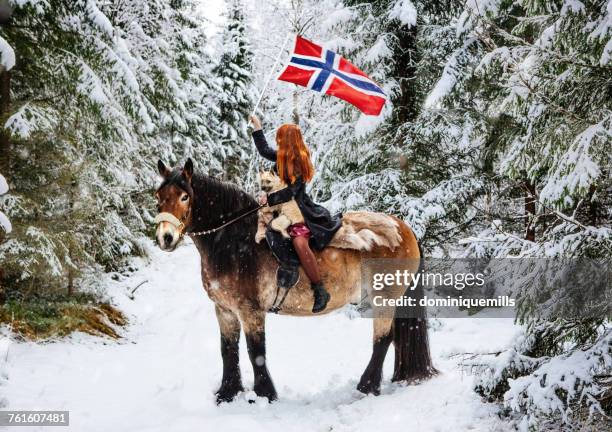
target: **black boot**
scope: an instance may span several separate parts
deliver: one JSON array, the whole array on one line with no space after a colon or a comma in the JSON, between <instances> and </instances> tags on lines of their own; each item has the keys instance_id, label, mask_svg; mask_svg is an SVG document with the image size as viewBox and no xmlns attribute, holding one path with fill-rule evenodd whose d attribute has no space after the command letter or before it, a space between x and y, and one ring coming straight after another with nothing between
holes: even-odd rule
<instances>
[{"instance_id":1,"label":"black boot","mask_svg":"<svg viewBox=\"0 0 612 432\"><path fill-rule=\"evenodd\" d=\"M312 283L311 288L314 294L314 304L312 310L313 313L319 313L325 309L330 298L330 295L324 287L322 283Z\"/></svg>"}]
</instances>

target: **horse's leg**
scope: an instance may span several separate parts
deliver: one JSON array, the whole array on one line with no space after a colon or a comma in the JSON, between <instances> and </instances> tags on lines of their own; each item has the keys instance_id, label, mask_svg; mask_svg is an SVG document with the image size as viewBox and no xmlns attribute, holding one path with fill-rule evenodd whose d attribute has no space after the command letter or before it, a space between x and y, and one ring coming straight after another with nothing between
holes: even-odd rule
<instances>
[{"instance_id":1,"label":"horse's leg","mask_svg":"<svg viewBox=\"0 0 612 432\"><path fill-rule=\"evenodd\" d=\"M239 343L241 326L237 315L227 309L222 308L216 305L215 309L220 329L221 337L221 353L223 361L223 373L221 386L216 393L217 399L217 403L232 401L235 396L243 390L239 365Z\"/></svg>"},{"instance_id":2,"label":"horse's leg","mask_svg":"<svg viewBox=\"0 0 612 432\"><path fill-rule=\"evenodd\" d=\"M265 340L265 312L257 310L249 309L240 314L246 338L249 356L252 364L254 375L254 391L259 396L267 397L270 401L277 400L277 394L273 383L267 368Z\"/></svg>"},{"instance_id":3,"label":"horse's leg","mask_svg":"<svg viewBox=\"0 0 612 432\"><path fill-rule=\"evenodd\" d=\"M387 318L374 318L373 345L373 352L370 360L361 378L357 388L361 392L367 394L373 394L378 395L380 392L380 387L382 376L382 370L387 351L393 339L392 324L394 320Z\"/></svg>"}]
</instances>

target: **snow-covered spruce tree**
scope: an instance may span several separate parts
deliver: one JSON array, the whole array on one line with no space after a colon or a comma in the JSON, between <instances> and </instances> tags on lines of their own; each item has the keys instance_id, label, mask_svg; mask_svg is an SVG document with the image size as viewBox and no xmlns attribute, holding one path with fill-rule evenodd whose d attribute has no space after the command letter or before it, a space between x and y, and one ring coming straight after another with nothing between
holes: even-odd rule
<instances>
[{"instance_id":1,"label":"snow-covered spruce tree","mask_svg":"<svg viewBox=\"0 0 612 432\"><path fill-rule=\"evenodd\" d=\"M204 51L205 38L192 1L161 0L125 2L67 1L52 0L44 2L15 2L10 25L3 27L1 36L15 49L17 61L11 73L11 102L2 119L9 141L8 153L10 164L4 171L15 187L0 199L0 209L12 218L14 230L0 247L0 257L4 271L3 284L14 298L25 298L75 290L95 281L93 270L119 268L125 257L140 250L140 239L152 219L145 208L152 204L148 188L157 181L154 167L158 156L174 164L186 155L206 155L206 167L220 167L221 163L210 156L214 151L206 115L209 95L208 82L212 81L210 58Z\"/></svg>"},{"instance_id":2,"label":"snow-covered spruce tree","mask_svg":"<svg viewBox=\"0 0 612 432\"><path fill-rule=\"evenodd\" d=\"M73 282L80 260L87 259L91 228L85 223L96 207L91 194L77 186L79 177L91 169L84 157L88 144L93 147L92 139L99 133L91 120L96 109L95 99L102 100L106 95L100 90L98 78L88 64L103 63L103 52L85 48L94 32L82 32L83 21L65 22L62 29L61 20L68 15L67 4L58 3L33 5L27 3L15 9L10 25L3 27L3 35L15 49L17 62L11 73L11 102L2 121L8 138L7 156L10 164L5 169L15 186L2 200L2 208L13 220L15 228L11 236L1 245L0 254L3 263L5 284L11 298L29 296L35 291L53 290L62 286L70 292L74 287ZM103 141L110 125L103 120L98 123L101 130L96 144ZM85 5L81 5L81 11L85 16ZM96 7L91 13L100 12Z\"/></svg>"},{"instance_id":3,"label":"snow-covered spruce tree","mask_svg":"<svg viewBox=\"0 0 612 432\"><path fill-rule=\"evenodd\" d=\"M224 161L222 174L224 178L240 182L248 168L252 145L250 137L247 132L248 117L255 101L251 73L253 57L249 41L243 1L239 0L229 0L227 4L226 23L219 40L218 55L219 59L214 70L217 96L215 100L216 117L215 122L217 128L215 137L222 145L217 147L218 158Z\"/></svg>"},{"instance_id":4,"label":"snow-covered spruce tree","mask_svg":"<svg viewBox=\"0 0 612 432\"><path fill-rule=\"evenodd\" d=\"M610 228L610 151L612 114L609 90L612 86L610 56L612 21L612 2L544 1L470 1L457 21L457 48L447 59L442 77L427 100L445 112L458 114L464 129L471 126L481 163L476 164L487 180L487 194L476 204L480 221L488 220L490 225L464 241L467 256L504 257L508 256L561 258L566 257L610 258L612 248L612 232ZM477 389L486 397L502 399L508 408L519 416L524 427L542 427L547 423L577 424L609 412L610 372L612 368L609 315L548 320L541 320L541 298L559 298L554 306L560 311L572 297L554 288L549 292L538 291L528 281L517 288L520 322L526 324L526 333L511 350L494 358L477 378Z\"/></svg>"},{"instance_id":5,"label":"snow-covered spruce tree","mask_svg":"<svg viewBox=\"0 0 612 432\"><path fill-rule=\"evenodd\" d=\"M15 54L11 45L0 35L0 121L5 118L10 107L10 88L11 70L15 64ZM8 169L10 164L10 142L8 133L0 127L0 196L6 194L9 189L6 179L1 173ZM0 210L0 243L1 245L5 238L12 230L12 226L6 214ZM12 11L8 3L0 4L0 25L6 25L10 18ZM3 273L2 266L0 266L0 303L4 302L6 298L6 294L3 282Z\"/></svg>"},{"instance_id":6,"label":"snow-covered spruce tree","mask_svg":"<svg viewBox=\"0 0 612 432\"><path fill-rule=\"evenodd\" d=\"M158 28L148 35L152 43L162 46L159 35L160 26L164 41L168 43L168 52L164 55L154 55L146 60L154 65L152 76L162 78L160 82L151 87L151 91L155 91L157 96L149 98L156 103L168 104L161 109L158 107L160 123L156 140L163 143L158 147L150 147L148 152L154 160L161 146L166 153L162 156L172 163L178 164L190 156L204 169L210 172L217 173L221 172L224 159L219 154L218 147L223 145L216 135L216 124L210 110L216 106L215 97L218 92L212 71L214 64L208 49L209 43L205 34L204 20L197 12L198 1L192 0L181 1L163 1L160 16L155 18L154 22Z\"/></svg>"}]
</instances>

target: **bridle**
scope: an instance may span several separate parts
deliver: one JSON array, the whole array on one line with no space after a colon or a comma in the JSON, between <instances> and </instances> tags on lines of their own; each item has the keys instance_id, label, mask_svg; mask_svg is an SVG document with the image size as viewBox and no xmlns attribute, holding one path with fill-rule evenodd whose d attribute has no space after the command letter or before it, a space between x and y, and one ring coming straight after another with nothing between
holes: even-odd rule
<instances>
[{"instance_id":1,"label":"bridle","mask_svg":"<svg viewBox=\"0 0 612 432\"><path fill-rule=\"evenodd\" d=\"M185 225L183 221L179 219L171 213L167 212L158 213L154 220L155 224L158 225L162 222L167 222L176 227L179 231L179 235L181 238L185 235L192 237L208 235L216 232L244 218L266 206L266 204L263 204L251 209L246 212L227 222L226 222L219 226L211 229L195 232L185 232Z\"/></svg>"},{"instance_id":2,"label":"bridle","mask_svg":"<svg viewBox=\"0 0 612 432\"><path fill-rule=\"evenodd\" d=\"M154 224L158 225L163 222L167 222L176 227L179 231L181 237L183 236L183 232L185 227L184 223L171 213L167 212L162 212L157 215L154 220Z\"/></svg>"}]
</instances>

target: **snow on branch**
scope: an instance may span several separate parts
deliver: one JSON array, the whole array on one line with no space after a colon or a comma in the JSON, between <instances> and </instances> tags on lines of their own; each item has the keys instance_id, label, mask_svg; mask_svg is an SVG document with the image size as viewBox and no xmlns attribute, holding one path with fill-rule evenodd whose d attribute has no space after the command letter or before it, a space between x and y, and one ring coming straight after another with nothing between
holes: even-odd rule
<instances>
[{"instance_id":1,"label":"snow on branch","mask_svg":"<svg viewBox=\"0 0 612 432\"><path fill-rule=\"evenodd\" d=\"M2 228L7 234L12 232L12 225L10 221L6 215L2 212L0 210L0 228Z\"/></svg>"},{"instance_id":2,"label":"snow on branch","mask_svg":"<svg viewBox=\"0 0 612 432\"><path fill-rule=\"evenodd\" d=\"M114 34L114 27L110 21L103 12L99 9L94 1L88 1L86 7L88 18L100 29L110 37L112 38Z\"/></svg>"},{"instance_id":3,"label":"snow on branch","mask_svg":"<svg viewBox=\"0 0 612 432\"><path fill-rule=\"evenodd\" d=\"M47 0L9 0L9 3L16 7L24 8L28 6L33 7L37 14L42 14L45 12L45 8L49 8L50 6Z\"/></svg>"},{"instance_id":4,"label":"snow on branch","mask_svg":"<svg viewBox=\"0 0 612 432\"><path fill-rule=\"evenodd\" d=\"M460 70L460 58L466 56L469 48L478 39L474 38L469 38L464 41L461 47L452 53L443 69L442 75L428 95L424 104L425 108L434 108L438 106L442 100L452 92L459 78L463 74Z\"/></svg>"},{"instance_id":5,"label":"snow on branch","mask_svg":"<svg viewBox=\"0 0 612 432\"><path fill-rule=\"evenodd\" d=\"M29 103L26 103L13 114L9 117L4 126L11 134L18 138L27 139L35 132L51 130L57 125L57 114L54 109L46 107L39 107Z\"/></svg>"},{"instance_id":6,"label":"snow on branch","mask_svg":"<svg viewBox=\"0 0 612 432\"><path fill-rule=\"evenodd\" d=\"M602 395L605 389L596 380L596 376L608 373L612 367L612 329L607 329L604 334L590 347L586 349L577 349L565 355L556 356L544 361L529 375L509 380L509 389L504 396L504 404L515 411L526 413L527 421L533 424L537 416L543 415L547 416L559 414L565 423L571 423L571 416L575 413L575 404L585 404L590 410L591 414L596 411L602 412L597 398Z\"/></svg>"},{"instance_id":7,"label":"snow on branch","mask_svg":"<svg viewBox=\"0 0 612 432\"><path fill-rule=\"evenodd\" d=\"M409 0L399 0L394 6L389 13L389 18L393 19L397 19L403 24L411 27L416 25L417 19L417 11L413 3Z\"/></svg>"},{"instance_id":8,"label":"snow on branch","mask_svg":"<svg viewBox=\"0 0 612 432\"><path fill-rule=\"evenodd\" d=\"M14 67L16 59L15 58L15 53L13 49L10 45L4 38L0 36L0 65L4 67L7 71Z\"/></svg>"},{"instance_id":9,"label":"snow on branch","mask_svg":"<svg viewBox=\"0 0 612 432\"><path fill-rule=\"evenodd\" d=\"M457 34L462 34L471 29L476 25L478 18L489 16L495 16L498 12L501 1L499 0L468 0L466 3L465 8L458 20L457 25Z\"/></svg>"},{"instance_id":10,"label":"snow on branch","mask_svg":"<svg viewBox=\"0 0 612 432\"><path fill-rule=\"evenodd\" d=\"M95 103L103 104L108 102L108 98L106 94L100 78L85 62L79 60L81 65L82 71L77 90L91 99Z\"/></svg>"},{"instance_id":11,"label":"snow on branch","mask_svg":"<svg viewBox=\"0 0 612 432\"><path fill-rule=\"evenodd\" d=\"M594 125L589 126L577 136L569 149L562 156L556 165L554 173L550 177L540 194L543 202L557 203L563 206L570 206L574 204L569 196L586 192L591 185L598 179L602 171L591 155L591 146L593 141L598 138L608 140L612 137L609 130L612 119L612 115Z\"/></svg>"},{"instance_id":12,"label":"snow on branch","mask_svg":"<svg viewBox=\"0 0 612 432\"><path fill-rule=\"evenodd\" d=\"M12 226L7 216L0 210L0 228L4 230L6 233L10 233L12 230ZM7 193L9 189L7 182L4 176L0 173L0 195Z\"/></svg>"},{"instance_id":13,"label":"snow on branch","mask_svg":"<svg viewBox=\"0 0 612 432\"><path fill-rule=\"evenodd\" d=\"M612 31L612 0L609 0L605 8L605 13L603 13L599 19L588 26L594 30L588 35L589 41L597 41L595 40L603 41ZM602 67L608 64L612 61L612 37L610 37L604 48L599 62Z\"/></svg>"},{"instance_id":14,"label":"snow on branch","mask_svg":"<svg viewBox=\"0 0 612 432\"><path fill-rule=\"evenodd\" d=\"M7 182L5 178L1 173L0 176L0 195L7 193L9 189Z\"/></svg>"},{"instance_id":15,"label":"snow on branch","mask_svg":"<svg viewBox=\"0 0 612 432\"><path fill-rule=\"evenodd\" d=\"M608 384L600 379L608 375L612 364L612 328L604 326L594 341L584 346L576 346L562 354L554 356L534 356L532 353L541 339L530 334L523 333L517 334L511 346L501 352L464 355L460 365L474 376L474 388L480 394L492 400L501 399L506 407L512 410L521 424L521 430L530 430L541 425L543 419L560 418L563 423L570 425L579 416L582 407L587 408L589 416L603 411L599 401L605 394ZM561 323L543 322L536 327L544 333L554 327L560 326L569 331L575 328L575 324L570 322Z\"/></svg>"}]
</instances>

